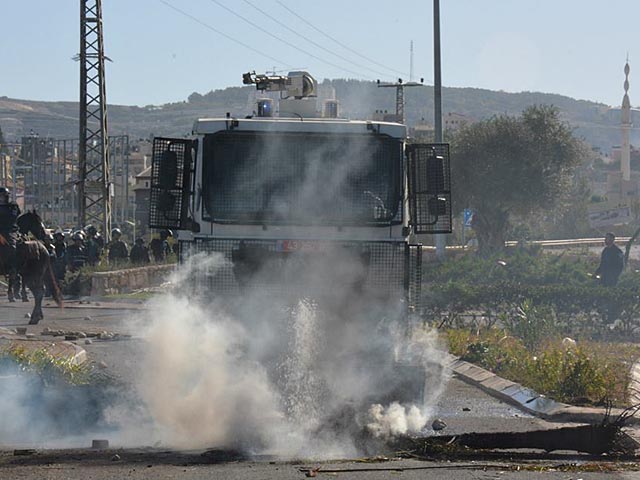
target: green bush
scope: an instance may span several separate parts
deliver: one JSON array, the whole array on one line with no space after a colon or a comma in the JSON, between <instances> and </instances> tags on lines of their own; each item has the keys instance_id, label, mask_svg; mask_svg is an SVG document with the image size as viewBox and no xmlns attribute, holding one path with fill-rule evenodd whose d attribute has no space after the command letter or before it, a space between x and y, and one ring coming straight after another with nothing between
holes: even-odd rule
<instances>
[{"instance_id":1,"label":"green bush","mask_svg":"<svg viewBox=\"0 0 640 480\"><path fill-rule=\"evenodd\" d=\"M563 402L578 404L601 404L607 399L620 406L625 406L626 391L629 375L629 365L616 351L618 347L604 346L600 344L587 343L574 347L566 348L559 340L549 341L532 350L526 347L523 341L510 335L504 330L493 328L476 334L464 329L449 329L446 333L451 352L465 360L479 365L503 377L522 384L537 392ZM625 350L625 355L640 356L640 347L630 347Z\"/></svg>"},{"instance_id":2,"label":"green bush","mask_svg":"<svg viewBox=\"0 0 640 480\"><path fill-rule=\"evenodd\" d=\"M499 325L508 329L531 345L554 333L586 338L610 338L614 336L626 338L637 333L640 328L640 275L634 271L625 271L617 287L609 288L600 285L588 274L596 268L597 260L581 256L543 255L536 251L516 251L507 257L486 259L471 255L465 255L445 262L427 272L428 281L423 285L422 306L425 320L438 326L483 328Z\"/></svg>"}]
</instances>

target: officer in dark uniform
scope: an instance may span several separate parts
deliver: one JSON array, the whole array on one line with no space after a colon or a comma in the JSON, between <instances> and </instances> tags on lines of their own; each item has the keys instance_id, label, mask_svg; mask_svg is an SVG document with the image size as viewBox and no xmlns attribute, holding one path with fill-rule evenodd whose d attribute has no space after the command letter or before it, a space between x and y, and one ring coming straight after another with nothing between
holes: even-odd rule
<instances>
[{"instance_id":1,"label":"officer in dark uniform","mask_svg":"<svg viewBox=\"0 0 640 480\"><path fill-rule=\"evenodd\" d=\"M132 248L130 254L130 259L132 264L142 265L150 263L149 250L145 244L144 238L140 237L136 239L135 244Z\"/></svg>"},{"instance_id":2,"label":"officer in dark uniform","mask_svg":"<svg viewBox=\"0 0 640 480\"><path fill-rule=\"evenodd\" d=\"M119 228L114 228L111 233L112 240L109 244L109 252L108 256L110 264L115 264L124 263L128 260L129 256L128 248L125 242L121 240L122 233Z\"/></svg>"},{"instance_id":3,"label":"officer in dark uniform","mask_svg":"<svg viewBox=\"0 0 640 480\"><path fill-rule=\"evenodd\" d=\"M66 249L65 262L68 270L73 272L86 265L87 258L86 249L84 245L84 235L81 231L77 231L72 235L73 244Z\"/></svg>"},{"instance_id":4,"label":"officer in dark uniform","mask_svg":"<svg viewBox=\"0 0 640 480\"><path fill-rule=\"evenodd\" d=\"M18 217L21 213L19 206L10 200L10 190L5 187L0 187L0 251L6 271L13 271L16 267L16 246L18 239L18 234L19 230L16 222Z\"/></svg>"},{"instance_id":5,"label":"officer in dark uniform","mask_svg":"<svg viewBox=\"0 0 640 480\"><path fill-rule=\"evenodd\" d=\"M98 241L98 233L96 228L92 225L89 225L84 229L86 237L85 240L85 245L87 253L87 261L89 265L95 266L99 261L102 253L102 249L101 242Z\"/></svg>"},{"instance_id":6,"label":"officer in dark uniform","mask_svg":"<svg viewBox=\"0 0 640 480\"><path fill-rule=\"evenodd\" d=\"M54 234L54 240L53 245L55 250L54 269L54 273L57 280L60 281L64 279L65 271L65 265L66 253L67 247L65 241L65 234L61 229L57 229Z\"/></svg>"},{"instance_id":7,"label":"officer in dark uniform","mask_svg":"<svg viewBox=\"0 0 640 480\"><path fill-rule=\"evenodd\" d=\"M171 249L167 239L173 236L172 231L168 229L164 229L160 231L160 238L154 238L150 244L150 248L154 257L155 262L158 263L164 262L169 254L171 253Z\"/></svg>"}]
</instances>

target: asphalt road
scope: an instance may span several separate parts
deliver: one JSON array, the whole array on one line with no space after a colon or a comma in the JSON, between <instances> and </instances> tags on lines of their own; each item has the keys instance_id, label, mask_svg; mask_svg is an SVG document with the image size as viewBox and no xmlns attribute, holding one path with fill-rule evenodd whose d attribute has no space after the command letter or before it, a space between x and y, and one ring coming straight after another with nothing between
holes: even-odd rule
<instances>
[{"instance_id":1,"label":"asphalt road","mask_svg":"<svg viewBox=\"0 0 640 480\"><path fill-rule=\"evenodd\" d=\"M150 456L148 452L123 451L119 453L120 460L112 460L113 453L86 455L70 452L57 452L24 458L16 457L9 454L0 455L0 474L3 479L46 479L51 480L84 479L105 480L110 479L207 480L212 478L233 480L256 479L307 479L310 470L318 469L315 476L320 479L338 478L348 480L417 479L440 480L503 480L580 480L626 480L637 479L640 474L632 465L616 462L575 466L561 461L520 463L511 461L471 462L436 462L412 460L396 460L380 463L367 463L352 461L330 462L281 462L265 460L261 461L203 461L200 454L193 454L200 458L200 464L192 464L190 456L169 454ZM599 468L604 471L585 471Z\"/></svg>"},{"instance_id":2,"label":"asphalt road","mask_svg":"<svg viewBox=\"0 0 640 480\"><path fill-rule=\"evenodd\" d=\"M47 441L34 445L14 444L10 438L0 438L0 478L44 478L51 479L84 478L102 479L113 478L203 479L212 477L233 479L256 478L305 478L305 473L299 470L304 466L312 468L322 465L317 477L364 478L398 478L457 479L580 479L603 479L602 473L580 472L580 467L558 472L557 464L574 462L576 457L535 464L542 467L545 472L534 472L526 464L518 471L510 470L518 463L515 456L494 462L478 461L471 463L427 462L411 460L398 460L382 463L339 462L331 464L312 462L280 463L270 459L224 459L203 457L201 452L180 453L150 449L138 450L122 450L112 442L112 449L100 452L88 450L87 437L68 438L66 444L73 448L86 447L82 450L51 451ZM11 328L26 326L28 332L39 337L43 329L92 332L116 332L132 336L119 340L93 340L90 345L79 339L77 343L87 350L89 361L101 366L107 374L135 389L135 380L140 373L137 368L148 344L136 333L141 324L135 320L142 306L105 303L82 304L69 302L65 309L45 308L45 319L37 326L27 326L29 319L24 316L31 310L31 304L7 303L3 297L0 301L0 327ZM547 422L524 413L455 378L451 378L433 410L433 416L445 421L447 426L443 433L449 435L470 432L526 431L565 426ZM607 473L606 479L621 479L640 478L640 472ZM13 455L13 448L38 447L38 454L24 457ZM634 470L636 466L626 466L618 462L616 468ZM347 469L358 471L326 471ZM112 459L116 453L120 459Z\"/></svg>"}]
</instances>

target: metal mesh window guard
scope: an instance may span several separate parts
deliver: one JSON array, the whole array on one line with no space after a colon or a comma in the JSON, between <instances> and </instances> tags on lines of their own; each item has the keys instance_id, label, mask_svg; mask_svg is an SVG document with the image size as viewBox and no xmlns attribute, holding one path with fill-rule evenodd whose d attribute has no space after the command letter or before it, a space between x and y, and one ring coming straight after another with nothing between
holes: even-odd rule
<instances>
[{"instance_id":1,"label":"metal mesh window guard","mask_svg":"<svg viewBox=\"0 0 640 480\"><path fill-rule=\"evenodd\" d=\"M210 220L223 223L260 223L310 225L318 224L329 225L386 224L398 220L402 186L402 144L398 139L376 134L329 134L226 131L205 137L203 155L203 184L204 206Z\"/></svg>"},{"instance_id":2,"label":"metal mesh window guard","mask_svg":"<svg viewBox=\"0 0 640 480\"><path fill-rule=\"evenodd\" d=\"M415 144L407 146L408 162L410 222L414 227L416 233L451 233L452 229L451 194L449 144Z\"/></svg>"},{"instance_id":3,"label":"metal mesh window guard","mask_svg":"<svg viewBox=\"0 0 640 480\"><path fill-rule=\"evenodd\" d=\"M154 228L181 228L186 218L186 211L188 199L189 178L192 156L191 149L193 144L191 140L181 139L155 138L153 145L149 221L149 227Z\"/></svg>"},{"instance_id":4,"label":"metal mesh window guard","mask_svg":"<svg viewBox=\"0 0 640 480\"><path fill-rule=\"evenodd\" d=\"M308 294L322 293L328 289L343 289L347 282L363 281L358 287L375 295L401 298L407 287L405 270L409 264L406 260L408 253L405 242L362 242L302 241L299 250L290 251L282 240L204 239L182 245L181 254L183 263L191 255L203 253L221 256L211 269L201 273L197 283L204 286L212 295L238 295L245 283L244 273L252 274L245 286L276 292L303 290L308 287L314 290ZM346 254L352 262L361 264L356 268L344 259ZM315 282L316 278L321 278L320 283ZM318 266L324 271L318 272Z\"/></svg>"}]
</instances>

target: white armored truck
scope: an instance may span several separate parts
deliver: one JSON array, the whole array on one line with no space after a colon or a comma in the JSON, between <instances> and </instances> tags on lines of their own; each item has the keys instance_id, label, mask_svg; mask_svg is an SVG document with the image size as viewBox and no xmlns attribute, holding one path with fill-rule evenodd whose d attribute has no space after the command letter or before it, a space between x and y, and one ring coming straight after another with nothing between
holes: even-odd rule
<instances>
[{"instance_id":1,"label":"white armored truck","mask_svg":"<svg viewBox=\"0 0 640 480\"><path fill-rule=\"evenodd\" d=\"M311 296L345 317L352 317L356 308L379 312L394 310L394 315L405 316L416 308L420 299L421 269L421 248L412 241L418 233L451 233L451 200L448 144L410 144L404 124L375 121L356 121L339 118L335 101L327 101L323 114L317 113L316 82L307 72L292 72L286 76L244 74L243 81L263 92L280 92L280 99L260 99L254 116L199 119L195 122L191 138L155 138L153 144L152 175L150 205L150 228L175 230L180 247L180 261L201 252L221 255L223 261L199 281L211 297L240 299L250 291L262 290L275 295Z\"/></svg>"}]
</instances>

